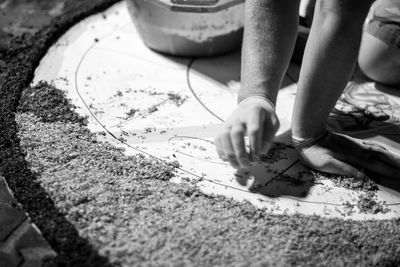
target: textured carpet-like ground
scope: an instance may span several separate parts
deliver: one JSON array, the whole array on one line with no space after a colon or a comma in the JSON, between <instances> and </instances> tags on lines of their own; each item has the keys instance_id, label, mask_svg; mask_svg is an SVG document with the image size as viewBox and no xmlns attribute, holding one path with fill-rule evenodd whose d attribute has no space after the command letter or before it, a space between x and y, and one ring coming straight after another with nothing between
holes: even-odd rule
<instances>
[{"instance_id":1,"label":"textured carpet-like ground","mask_svg":"<svg viewBox=\"0 0 400 267\"><path fill-rule=\"evenodd\" d=\"M43 199L32 194L31 183L21 180L17 189L24 192L20 197L23 203L30 203L30 213L43 232L45 237L59 254L56 263L99 265L100 258L106 260L101 264L131 265L138 264L159 266L164 265L191 265L202 266L225 265L330 265L334 264L361 265L400 265L400 220L358 222L302 216L278 216L256 209L250 204L237 202L221 197L204 195L192 185L169 182L174 170L174 165L140 156L129 157L109 144L96 141L96 136L85 129L85 120L75 113L61 91L45 84L33 88L28 88L23 92L16 118L18 128L17 135L27 165L36 184L46 192L47 198ZM92 249L80 254L74 254L84 243L90 245ZM60 216L53 216L54 211L46 208L49 199ZM76 238L70 238L70 231L75 232ZM71 226L64 228L65 220Z\"/></svg>"},{"instance_id":2,"label":"textured carpet-like ground","mask_svg":"<svg viewBox=\"0 0 400 267\"><path fill-rule=\"evenodd\" d=\"M0 170L17 197L49 243L59 255L55 260L47 263L51 266L121 266L143 265L152 266L169 265L173 266L192 265L200 266L227 265L243 266L300 265L400 266L400 219L393 220L360 222L304 216L278 216L256 209L248 203L240 203L221 197L204 195L191 185L173 183L168 180L175 174L173 164L139 156L129 157L109 144L100 142L85 128L85 119L78 116L61 91L45 84L32 88L28 86L35 68L49 46L69 27L89 14L104 9L115 1L44 1L35 0L28 3L40 11L51 10L43 15L43 19L21 34L22 24L0 36L1 73L0 108ZM57 3L64 3L59 12L53 7ZM0 1L0 7L6 1Z\"/></svg>"}]
</instances>

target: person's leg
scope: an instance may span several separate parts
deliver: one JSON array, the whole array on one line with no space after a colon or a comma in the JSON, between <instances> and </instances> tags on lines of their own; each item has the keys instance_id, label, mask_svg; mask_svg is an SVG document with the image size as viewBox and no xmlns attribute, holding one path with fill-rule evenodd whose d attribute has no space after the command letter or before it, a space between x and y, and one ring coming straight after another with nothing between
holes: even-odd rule
<instances>
[{"instance_id":1,"label":"person's leg","mask_svg":"<svg viewBox=\"0 0 400 267\"><path fill-rule=\"evenodd\" d=\"M363 73L369 78L377 82L390 85L399 86L400 84L400 49L390 46L384 42L368 33L364 33L363 37L358 60L359 66Z\"/></svg>"},{"instance_id":2,"label":"person's leg","mask_svg":"<svg viewBox=\"0 0 400 267\"><path fill-rule=\"evenodd\" d=\"M366 23L358 58L358 63L361 70L367 77L377 82L390 85L400 86L400 0L378 0L371 9L371 19Z\"/></svg>"},{"instance_id":3,"label":"person's leg","mask_svg":"<svg viewBox=\"0 0 400 267\"><path fill-rule=\"evenodd\" d=\"M316 0L301 0L300 5L299 12L299 16L298 35L296 41L294 51L291 60L295 63L301 65L304 52L307 41L309 34L313 16Z\"/></svg>"}]
</instances>

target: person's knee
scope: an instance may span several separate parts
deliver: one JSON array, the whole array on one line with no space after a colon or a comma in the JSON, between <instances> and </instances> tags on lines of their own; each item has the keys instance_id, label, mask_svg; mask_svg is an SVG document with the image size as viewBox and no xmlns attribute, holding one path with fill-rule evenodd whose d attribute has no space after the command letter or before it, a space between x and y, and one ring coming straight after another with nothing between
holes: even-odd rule
<instances>
[{"instance_id":1,"label":"person's knee","mask_svg":"<svg viewBox=\"0 0 400 267\"><path fill-rule=\"evenodd\" d=\"M377 38L367 33L364 33L361 45L358 59L358 63L361 70L367 77L377 82L390 85L400 85L400 49L388 45L384 42Z\"/></svg>"}]
</instances>

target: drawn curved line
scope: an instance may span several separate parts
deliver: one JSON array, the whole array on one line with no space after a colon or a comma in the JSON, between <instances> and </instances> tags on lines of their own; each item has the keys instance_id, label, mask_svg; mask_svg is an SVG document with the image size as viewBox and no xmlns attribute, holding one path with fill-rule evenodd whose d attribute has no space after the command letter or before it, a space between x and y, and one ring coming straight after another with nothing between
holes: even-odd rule
<instances>
[{"instance_id":1,"label":"drawn curved line","mask_svg":"<svg viewBox=\"0 0 400 267\"><path fill-rule=\"evenodd\" d=\"M224 120L217 115L207 107L197 95L194 91L190 80L190 74L191 68L193 64L196 59L194 56L190 61L187 67L186 76L186 78L189 91L190 90L194 97L205 110L206 110L213 116L222 122L224 122Z\"/></svg>"},{"instance_id":2,"label":"drawn curved line","mask_svg":"<svg viewBox=\"0 0 400 267\"><path fill-rule=\"evenodd\" d=\"M173 140L174 139L184 138L185 139L194 139L206 142L211 144L214 145L214 142L210 141L211 140L203 139L198 137L188 136L173 136L169 138L168 141L168 142Z\"/></svg>"},{"instance_id":3,"label":"drawn curved line","mask_svg":"<svg viewBox=\"0 0 400 267\"><path fill-rule=\"evenodd\" d=\"M82 96L79 90L77 77L81 67L85 59L89 53L94 47L97 44L93 42L83 54L82 57L78 63L76 70L74 72L74 83L76 92L84 105L90 114L97 123L111 136L116 140L121 143L139 152L162 161L162 159L136 147L132 146L116 137L113 133L106 128L92 111L91 109ZM207 178L201 176L180 167L177 167L177 169L188 174L211 183L244 192L249 194L253 194L252 192L239 188L229 185L223 184ZM187 68L186 75L189 87L195 97L203 107L207 110L217 118L223 122L223 120L216 115L206 107L193 91L190 84L189 74L191 66L196 58L192 58L188 63ZM340 204L327 202L323 202L309 201L299 199L294 197L286 196L280 196L276 199L283 198L294 200L303 203L323 205L334 206L344 206L344 204ZM109 36L115 32L115 31L105 35L99 39L103 39ZM399 204L400 206L400 203L385 204L393 206Z\"/></svg>"},{"instance_id":4,"label":"drawn curved line","mask_svg":"<svg viewBox=\"0 0 400 267\"><path fill-rule=\"evenodd\" d=\"M82 65L82 64L91 50L93 49L96 44L96 42L90 45L87 50L83 53L82 57L78 63L77 67L74 73L74 83L76 92L84 105L89 112L90 114L97 123L111 136L118 141L124 144L129 145L118 138L110 131L105 127L93 112L89 106L84 99L79 90L78 81L78 74ZM148 155L159 159L160 158L156 157L149 153L143 150L130 146L132 148L141 153L147 154ZM111 35L116 31L120 30L121 29L117 29L105 35L98 39L101 40Z\"/></svg>"},{"instance_id":5,"label":"drawn curved line","mask_svg":"<svg viewBox=\"0 0 400 267\"><path fill-rule=\"evenodd\" d=\"M198 160L204 161L209 163L221 165L226 166L230 166L230 164L206 159L201 157L197 157L187 153L183 152L176 148L177 152L188 157ZM168 143L175 148L177 147L173 144L170 142L173 141L175 139L185 140L186 139L193 139L206 142L211 144L214 145L214 144L212 141L196 137L186 136L173 136L168 139Z\"/></svg>"},{"instance_id":6,"label":"drawn curved line","mask_svg":"<svg viewBox=\"0 0 400 267\"><path fill-rule=\"evenodd\" d=\"M107 51L107 52L111 52L119 54L124 55L137 59L150 63L152 63L162 67L170 69L173 68L178 70L182 70L187 68L187 66L183 67L177 66L169 66L166 64L161 64L157 62L150 60L146 58L123 51L116 49L107 48L103 47L96 47L93 49Z\"/></svg>"},{"instance_id":7,"label":"drawn curved line","mask_svg":"<svg viewBox=\"0 0 400 267\"><path fill-rule=\"evenodd\" d=\"M265 184L264 187L265 187L271 183L277 180L280 176L291 168L300 161L299 160L298 158L297 160L296 160L286 168L279 173Z\"/></svg>"},{"instance_id":8,"label":"drawn curved line","mask_svg":"<svg viewBox=\"0 0 400 267\"><path fill-rule=\"evenodd\" d=\"M197 58L195 57L193 57L189 63L187 67L186 78L188 87L191 92L195 98L203 108L207 111L213 116L222 122L224 122L224 120L216 114L209 108L207 106L198 96L195 92L191 83L190 76L190 71L192 70L192 66ZM293 83L297 84L297 81L290 75L288 71L287 70L286 74L290 80L292 80Z\"/></svg>"},{"instance_id":9,"label":"drawn curved line","mask_svg":"<svg viewBox=\"0 0 400 267\"><path fill-rule=\"evenodd\" d=\"M93 44L89 46L82 56L82 57L78 63L77 67L74 73L74 83L76 92L84 105L90 114L97 123L111 136L116 140L121 143L139 152L162 161L162 159L152 154L131 145L123 141L118 138L110 131L105 127L93 112L82 96L79 90L78 82L77 78L81 67L86 57L96 44L97 43L93 43ZM205 180L211 183L233 189L245 192L251 194L249 191L238 188L228 185L223 184L207 178L201 176L180 167L177 167L177 169L188 174L193 176L199 179ZM110 33L100 38L100 40L112 34Z\"/></svg>"}]
</instances>

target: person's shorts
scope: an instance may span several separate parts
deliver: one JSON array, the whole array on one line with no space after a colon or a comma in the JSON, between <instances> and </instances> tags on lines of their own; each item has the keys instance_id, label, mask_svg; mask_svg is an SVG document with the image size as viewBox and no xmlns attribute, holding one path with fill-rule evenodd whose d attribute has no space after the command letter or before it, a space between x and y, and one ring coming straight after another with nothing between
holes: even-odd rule
<instances>
[{"instance_id":1,"label":"person's shorts","mask_svg":"<svg viewBox=\"0 0 400 267\"><path fill-rule=\"evenodd\" d=\"M365 27L365 31L375 37L381 40L390 46L400 48L400 0L376 0L372 6Z\"/></svg>"}]
</instances>

